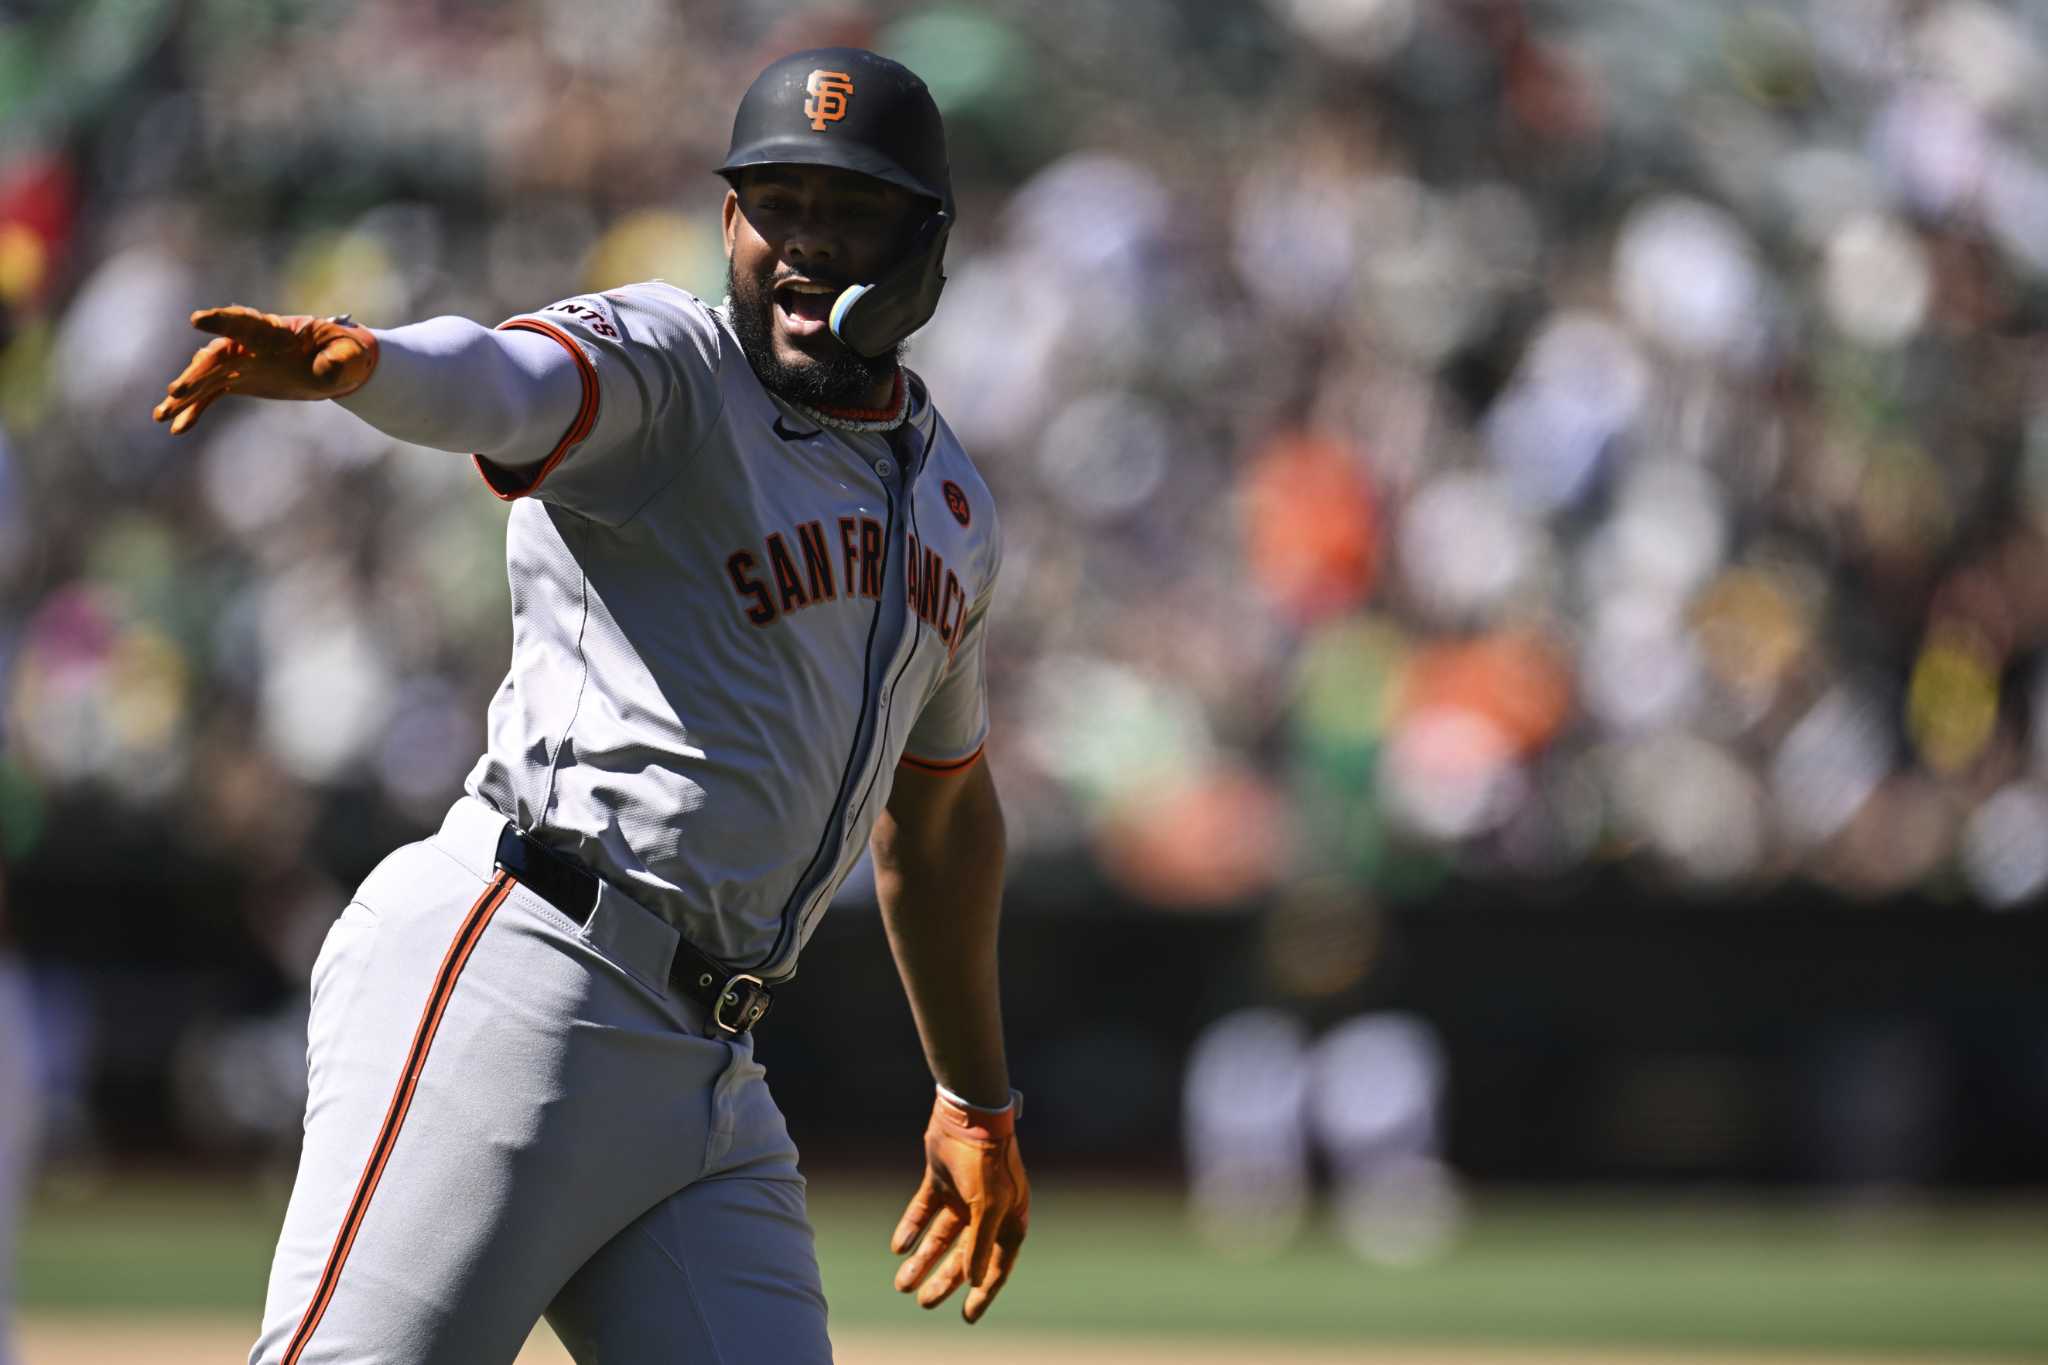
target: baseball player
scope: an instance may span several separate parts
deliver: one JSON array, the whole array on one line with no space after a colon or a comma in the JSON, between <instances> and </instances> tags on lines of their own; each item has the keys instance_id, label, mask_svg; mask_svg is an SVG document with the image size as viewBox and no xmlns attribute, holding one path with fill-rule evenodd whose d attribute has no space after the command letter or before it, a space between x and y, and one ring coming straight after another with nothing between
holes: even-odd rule
<instances>
[{"instance_id":1,"label":"baseball player","mask_svg":"<svg viewBox=\"0 0 2048 1365\"><path fill-rule=\"evenodd\" d=\"M722 173L730 297L716 309L659 281L571 298L489 329L451 317L389 330L230 306L193 315L212 334L155 413L183 433L222 395L334 400L395 438L474 455L487 487L513 504L506 539L515 634L510 669L489 710L487 749L437 835L390 854L342 911L313 970L305 1147L274 1261L255 1362L510 1362L542 1313L579 1362L813 1362L831 1357L797 1157L753 1053L752 1033L861 849L872 849L885 926L937 1088L922 1182L894 1234L898 1287L929 1308L964 1286L963 1316L977 1321L1010 1274L1026 1229L1028 1197L1001 1034L995 949L1004 833L987 762L983 647L1001 540L989 492L899 350L936 307L952 203L940 117L922 81L900 65L859 49L796 53L767 67L741 101Z\"/></svg>"}]
</instances>

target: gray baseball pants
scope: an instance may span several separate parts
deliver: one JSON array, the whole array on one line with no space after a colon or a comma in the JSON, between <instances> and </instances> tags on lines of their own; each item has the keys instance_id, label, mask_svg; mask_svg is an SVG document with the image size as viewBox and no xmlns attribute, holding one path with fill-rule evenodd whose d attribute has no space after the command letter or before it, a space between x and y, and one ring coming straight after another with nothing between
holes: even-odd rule
<instances>
[{"instance_id":1,"label":"gray baseball pants","mask_svg":"<svg viewBox=\"0 0 2048 1365\"><path fill-rule=\"evenodd\" d=\"M748 1039L721 1037L695 1002L665 989L676 930L608 885L582 925L493 867L502 816L465 796L432 838L396 850L369 876L329 933L313 971L304 1148L272 1268L254 1365L497 1365L511 1361L542 1314L582 1365L803 1365L831 1361L823 1299L795 1151Z\"/></svg>"}]
</instances>

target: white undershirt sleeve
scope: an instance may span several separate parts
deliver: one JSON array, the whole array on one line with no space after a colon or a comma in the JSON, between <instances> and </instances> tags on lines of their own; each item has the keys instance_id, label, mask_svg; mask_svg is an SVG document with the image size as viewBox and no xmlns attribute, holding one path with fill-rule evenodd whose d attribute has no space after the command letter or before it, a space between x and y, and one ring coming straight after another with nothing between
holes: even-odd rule
<instances>
[{"instance_id":1,"label":"white undershirt sleeve","mask_svg":"<svg viewBox=\"0 0 2048 1365\"><path fill-rule=\"evenodd\" d=\"M445 316L388 330L372 329L379 343L379 361L370 382L338 403L388 436L441 450L480 454L499 465L516 467L545 461L577 418L583 398L582 378L572 355L558 341L532 331L488 329L463 317Z\"/></svg>"}]
</instances>

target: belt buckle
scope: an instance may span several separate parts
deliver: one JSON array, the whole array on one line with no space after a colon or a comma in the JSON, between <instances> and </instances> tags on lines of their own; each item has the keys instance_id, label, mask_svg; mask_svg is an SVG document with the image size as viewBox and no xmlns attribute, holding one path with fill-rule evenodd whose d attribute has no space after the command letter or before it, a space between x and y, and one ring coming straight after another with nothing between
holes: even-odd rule
<instances>
[{"instance_id":1,"label":"belt buckle","mask_svg":"<svg viewBox=\"0 0 2048 1365\"><path fill-rule=\"evenodd\" d=\"M722 987L713 1008L712 1021L717 1028L732 1036L738 1036L751 1030L767 1014L773 998L760 977L746 973L738 973L730 977ZM738 1008L737 1022L729 1022L726 1016L729 1006ZM738 988L743 984L752 988L743 997Z\"/></svg>"}]
</instances>

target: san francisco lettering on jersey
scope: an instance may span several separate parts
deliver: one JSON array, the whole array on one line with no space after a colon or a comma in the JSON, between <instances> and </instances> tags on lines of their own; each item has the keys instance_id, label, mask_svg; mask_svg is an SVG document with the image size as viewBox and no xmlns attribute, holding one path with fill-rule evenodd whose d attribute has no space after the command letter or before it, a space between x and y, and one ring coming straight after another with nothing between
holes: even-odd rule
<instances>
[{"instance_id":1,"label":"san francisco lettering on jersey","mask_svg":"<svg viewBox=\"0 0 2048 1365\"><path fill-rule=\"evenodd\" d=\"M830 551L823 521L811 520L784 532L770 533L758 551L749 547L733 551L725 561L726 572L748 620L758 627L770 626L790 614L821 603L857 598L879 599L885 560L884 531L881 523L870 517L837 517L837 558ZM913 536L907 540L906 589L912 612L939 635L951 653L961 634L969 598L955 571L948 569L941 554Z\"/></svg>"}]
</instances>

